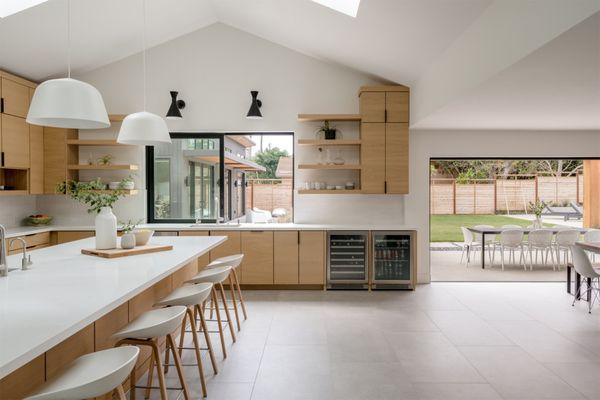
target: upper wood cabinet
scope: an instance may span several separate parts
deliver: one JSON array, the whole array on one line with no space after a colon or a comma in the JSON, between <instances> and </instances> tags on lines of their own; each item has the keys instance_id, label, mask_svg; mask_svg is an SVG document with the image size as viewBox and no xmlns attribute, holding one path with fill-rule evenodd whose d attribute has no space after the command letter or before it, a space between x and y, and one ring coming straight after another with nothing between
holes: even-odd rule
<instances>
[{"instance_id":1,"label":"upper wood cabinet","mask_svg":"<svg viewBox=\"0 0 600 400\"><path fill-rule=\"evenodd\" d=\"M33 125L29 125L29 134L30 170L30 194L44 194L44 144L43 127Z\"/></svg>"},{"instance_id":2,"label":"upper wood cabinet","mask_svg":"<svg viewBox=\"0 0 600 400\"><path fill-rule=\"evenodd\" d=\"M404 86L367 86L361 88L359 94L359 103L361 119L362 122L378 122L382 123L389 122L409 122L409 105L410 101L409 88Z\"/></svg>"},{"instance_id":3,"label":"upper wood cabinet","mask_svg":"<svg viewBox=\"0 0 600 400\"><path fill-rule=\"evenodd\" d=\"M402 122L409 123L409 92L386 92L385 94L386 98L385 102L386 118L385 122L392 123L398 122Z\"/></svg>"},{"instance_id":4,"label":"upper wood cabinet","mask_svg":"<svg viewBox=\"0 0 600 400\"><path fill-rule=\"evenodd\" d=\"M1 158L2 167L11 168L29 168L30 157L29 159L29 127L24 118L17 117L3 113L2 118L1 129Z\"/></svg>"},{"instance_id":5,"label":"upper wood cabinet","mask_svg":"<svg viewBox=\"0 0 600 400\"><path fill-rule=\"evenodd\" d=\"M384 123L361 123L361 138L362 142L361 149L361 163L362 167L361 174L361 189L362 193L371 194L385 193L385 182L386 178L385 173L386 162L385 158L386 148L386 131Z\"/></svg>"},{"instance_id":6,"label":"upper wood cabinet","mask_svg":"<svg viewBox=\"0 0 600 400\"><path fill-rule=\"evenodd\" d=\"M299 231L275 231L273 240L274 244L274 284L299 284L299 261L298 257L299 247Z\"/></svg>"},{"instance_id":7,"label":"upper wood cabinet","mask_svg":"<svg viewBox=\"0 0 600 400\"><path fill-rule=\"evenodd\" d=\"M385 138L386 142L385 151L385 169L386 193L395 194L405 194L409 193L409 132L408 123L386 123L386 130Z\"/></svg>"},{"instance_id":8,"label":"upper wood cabinet","mask_svg":"<svg viewBox=\"0 0 600 400\"><path fill-rule=\"evenodd\" d=\"M241 283L246 284L273 284L274 280L273 248L273 231L243 231L241 234L241 245L244 256L243 264L241 266Z\"/></svg>"},{"instance_id":9,"label":"upper wood cabinet","mask_svg":"<svg viewBox=\"0 0 600 400\"><path fill-rule=\"evenodd\" d=\"M30 87L26 85L4 77L1 77L1 108L2 113L22 118L26 118L28 112L30 101L30 95L29 91Z\"/></svg>"},{"instance_id":10,"label":"upper wood cabinet","mask_svg":"<svg viewBox=\"0 0 600 400\"><path fill-rule=\"evenodd\" d=\"M67 170L67 165L72 164L77 164L78 156L77 149L72 146L67 146L67 140L77 138L77 130L69 129L45 127L43 135L44 145L44 194L55 194L56 185L68 179L74 179L68 174L72 173Z\"/></svg>"},{"instance_id":11,"label":"upper wood cabinet","mask_svg":"<svg viewBox=\"0 0 600 400\"><path fill-rule=\"evenodd\" d=\"M386 98L386 92L361 92L359 99L361 119L362 122L385 122Z\"/></svg>"}]
</instances>

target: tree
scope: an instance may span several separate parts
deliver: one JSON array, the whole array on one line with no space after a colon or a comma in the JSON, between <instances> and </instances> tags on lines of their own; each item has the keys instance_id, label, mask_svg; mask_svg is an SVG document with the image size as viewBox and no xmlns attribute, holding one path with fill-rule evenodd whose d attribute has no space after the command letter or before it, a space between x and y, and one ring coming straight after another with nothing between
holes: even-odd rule
<instances>
[{"instance_id":1,"label":"tree","mask_svg":"<svg viewBox=\"0 0 600 400\"><path fill-rule=\"evenodd\" d=\"M287 150L283 150L276 147L271 148L269 146L268 148L255 154L252 160L258 164L266 168L266 172L259 172L255 173L255 178L270 179L276 179L276 171L280 158L289 156Z\"/></svg>"}]
</instances>

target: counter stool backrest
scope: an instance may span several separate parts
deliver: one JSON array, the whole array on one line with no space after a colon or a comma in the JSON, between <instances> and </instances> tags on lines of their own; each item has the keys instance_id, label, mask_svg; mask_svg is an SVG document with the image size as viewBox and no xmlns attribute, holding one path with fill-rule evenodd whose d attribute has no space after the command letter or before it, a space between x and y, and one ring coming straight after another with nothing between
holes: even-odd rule
<instances>
[{"instance_id":1,"label":"counter stool backrest","mask_svg":"<svg viewBox=\"0 0 600 400\"><path fill-rule=\"evenodd\" d=\"M580 233L578 230L572 229L565 229L557 232L555 239L557 244L561 246L567 246L574 245L577 241L579 239Z\"/></svg>"},{"instance_id":2,"label":"counter stool backrest","mask_svg":"<svg viewBox=\"0 0 600 400\"><path fill-rule=\"evenodd\" d=\"M535 229L528 234L528 240L530 245L537 246L550 246L552 243L553 235L553 231L548 229Z\"/></svg>"},{"instance_id":3,"label":"counter stool backrest","mask_svg":"<svg viewBox=\"0 0 600 400\"><path fill-rule=\"evenodd\" d=\"M573 265L576 271L582 276L586 278L596 278L600 277L599 273L595 271L590 260L584 250L580 247L576 245L570 246L573 257Z\"/></svg>"},{"instance_id":4,"label":"counter stool backrest","mask_svg":"<svg viewBox=\"0 0 600 400\"><path fill-rule=\"evenodd\" d=\"M511 247L515 247L521 244L523 240L524 235L522 230L512 229L505 229L500 234L500 244L504 246Z\"/></svg>"}]
</instances>

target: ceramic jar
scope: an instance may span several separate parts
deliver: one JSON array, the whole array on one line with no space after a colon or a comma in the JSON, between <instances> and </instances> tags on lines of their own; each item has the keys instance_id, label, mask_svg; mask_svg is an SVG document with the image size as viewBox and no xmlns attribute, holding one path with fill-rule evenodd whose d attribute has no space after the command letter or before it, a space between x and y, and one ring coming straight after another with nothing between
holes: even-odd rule
<instances>
[{"instance_id":1,"label":"ceramic jar","mask_svg":"<svg viewBox=\"0 0 600 400\"><path fill-rule=\"evenodd\" d=\"M121 236L121 248L126 249L131 249L135 247L136 243L136 238L134 233L130 232L126 233Z\"/></svg>"},{"instance_id":2,"label":"ceramic jar","mask_svg":"<svg viewBox=\"0 0 600 400\"><path fill-rule=\"evenodd\" d=\"M95 231L96 249L100 250L113 249L117 247L117 219L110 207L102 207L95 219Z\"/></svg>"}]
</instances>

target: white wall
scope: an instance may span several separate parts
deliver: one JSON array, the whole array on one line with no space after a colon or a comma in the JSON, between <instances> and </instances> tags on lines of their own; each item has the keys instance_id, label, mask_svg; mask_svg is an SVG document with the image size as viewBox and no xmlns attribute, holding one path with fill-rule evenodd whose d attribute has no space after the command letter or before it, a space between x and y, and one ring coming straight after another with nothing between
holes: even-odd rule
<instances>
[{"instance_id":1,"label":"white wall","mask_svg":"<svg viewBox=\"0 0 600 400\"><path fill-rule=\"evenodd\" d=\"M418 228L419 234L419 282L426 282L430 280L428 240L429 242L429 159L439 157L513 157L517 158L540 157L556 157L573 158L600 157L600 132L596 131L464 131L439 130L410 130L410 175L411 181L410 194L405 197L405 222Z\"/></svg>"}]
</instances>

